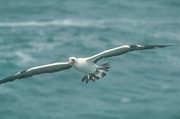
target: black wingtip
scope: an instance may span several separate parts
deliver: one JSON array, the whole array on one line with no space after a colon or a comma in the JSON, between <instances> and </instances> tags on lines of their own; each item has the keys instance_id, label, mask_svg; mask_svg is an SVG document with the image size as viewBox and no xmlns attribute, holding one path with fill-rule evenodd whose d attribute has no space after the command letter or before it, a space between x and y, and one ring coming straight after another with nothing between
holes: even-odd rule
<instances>
[{"instance_id":1,"label":"black wingtip","mask_svg":"<svg viewBox=\"0 0 180 119\"><path fill-rule=\"evenodd\" d=\"M0 84L14 81L14 80L24 78L24 75L23 74L28 70L24 70L24 71L19 72L15 74L5 78L1 80L0 79ZM20 76L17 76L18 75Z\"/></svg>"},{"instance_id":2,"label":"black wingtip","mask_svg":"<svg viewBox=\"0 0 180 119\"><path fill-rule=\"evenodd\" d=\"M171 46L175 46L173 45L129 45L131 49L131 51L137 50L141 50L152 49L159 48L163 48Z\"/></svg>"},{"instance_id":3,"label":"black wingtip","mask_svg":"<svg viewBox=\"0 0 180 119\"><path fill-rule=\"evenodd\" d=\"M0 84L1 84L14 81L16 79L12 78L14 76L10 76L6 78L5 78L1 80L0 79Z\"/></svg>"},{"instance_id":4,"label":"black wingtip","mask_svg":"<svg viewBox=\"0 0 180 119\"><path fill-rule=\"evenodd\" d=\"M162 47L162 48L171 46L175 46L173 45L157 45L157 47Z\"/></svg>"},{"instance_id":5,"label":"black wingtip","mask_svg":"<svg viewBox=\"0 0 180 119\"><path fill-rule=\"evenodd\" d=\"M129 44L130 48L133 48L144 47L142 46L147 47L157 47L162 48L171 46L175 46L173 45L130 45Z\"/></svg>"}]
</instances>

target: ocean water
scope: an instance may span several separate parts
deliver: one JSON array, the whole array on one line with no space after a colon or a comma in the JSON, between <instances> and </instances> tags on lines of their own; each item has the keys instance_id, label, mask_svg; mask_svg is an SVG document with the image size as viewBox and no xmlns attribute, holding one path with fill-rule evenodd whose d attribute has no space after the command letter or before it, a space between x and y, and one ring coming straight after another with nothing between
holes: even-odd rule
<instances>
[{"instance_id":1,"label":"ocean water","mask_svg":"<svg viewBox=\"0 0 180 119\"><path fill-rule=\"evenodd\" d=\"M102 64L107 62L111 62L111 68L106 77L94 82L90 82L87 84L80 82L83 74L73 69L49 74L44 74L0 85L0 119L180 119L180 18L180 0L153 0L149 1L145 0L54 0L16 0L12 1L4 0L0 0L0 80L17 72L36 66L56 62L66 61L70 56L83 57L87 57L108 49L127 44L171 44L176 46L161 49L157 49L142 51L135 51L116 57L100 60L97 64Z\"/></svg>"}]
</instances>

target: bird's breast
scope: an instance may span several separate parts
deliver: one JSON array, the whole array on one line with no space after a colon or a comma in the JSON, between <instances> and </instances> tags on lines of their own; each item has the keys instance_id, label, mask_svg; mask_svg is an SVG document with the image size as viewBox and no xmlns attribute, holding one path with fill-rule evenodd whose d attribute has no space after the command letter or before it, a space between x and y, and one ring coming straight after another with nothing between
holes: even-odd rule
<instances>
[{"instance_id":1,"label":"bird's breast","mask_svg":"<svg viewBox=\"0 0 180 119\"><path fill-rule=\"evenodd\" d=\"M89 62L84 58L79 58L73 65L73 67L77 70L86 74L90 74L96 71L96 64L92 63L94 62Z\"/></svg>"}]
</instances>

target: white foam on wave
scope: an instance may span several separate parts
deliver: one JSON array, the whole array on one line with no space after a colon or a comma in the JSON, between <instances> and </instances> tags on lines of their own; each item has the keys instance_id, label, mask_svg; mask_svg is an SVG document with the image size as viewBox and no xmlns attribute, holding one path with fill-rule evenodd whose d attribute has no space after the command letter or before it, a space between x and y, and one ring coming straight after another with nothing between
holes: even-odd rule
<instances>
[{"instance_id":1,"label":"white foam on wave","mask_svg":"<svg viewBox=\"0 0 180 119\"><path fill-rule=\"evenodd\" d=\"M96 27L101 27L102 25L100 21L96 22L98 21L88 20L90 21L86 20L81 20L67 19L63 19L65 20L61 20L45 21L34 21L18 22L0 22L0 27L37 27L52 26L69 26L84 27L91 27L89 26Z\"/></svg>"},{"instance_id":2,"label":"white foam on wave","mask_svg":"<svg viewBox=\"0 0 180 119\"><path fill-rule=\"evenodd\" d=\"M151 19L153 20L149 19L138 19L124 18L120 18L113 21L118 21L122 23L125 23L133 25L146 25L144 24L151 25L157 25L157 24L161 25L162 23L162 25L167 24L180 24L180 21L178 20L167 20L157 19L155 20Z\"/></svg>"},{"instance_id":3,"label":"white foam on wave","mask_svg":"<svg viewBox=\"0 0 180 119\"><path fill-rule=\"evenodd\" d=\"M30 55L25 52L19 51L15 51L14 54L16 56L19 58L19 62L18 60L17 63L18 65L22 65L26 64L30 62L35 62L36 60Z\"/></svg>"},{"instance_id":4,"label":"white foam on wave","mask_svg":"<svg viewBox=\"0 0 180 119\"><path fill-rule=\"evenodd\" d=\"M121 98L121 102L126 103L131 102L131 99L127 98L123 97L125 98Z\"/></svg>"},{"instance_id":5,"label":"white foam on wave","mask_svg":"<svg viewBox=\"0 0 180 119\"><path fill-rule=\"evenodd\" d=\"M84 27L93 27L104 28L109 25L111 24L115 24L117 25L122 24L120 25L126 24L135 25L154 24L154 25L159 24L172 24L177 23L175 24L180 24L180 22L178 21L172 21L174 22L167 20L148 20L134 19L124 18L120 18L118 19L96 19L98 20L92 19L87 19L89 20L81 19L64 19L60 20L44 21L33 21L15 22L0 22L0 27L36 27L53 26L67 26Z\"/></svg>"}]
</instances>

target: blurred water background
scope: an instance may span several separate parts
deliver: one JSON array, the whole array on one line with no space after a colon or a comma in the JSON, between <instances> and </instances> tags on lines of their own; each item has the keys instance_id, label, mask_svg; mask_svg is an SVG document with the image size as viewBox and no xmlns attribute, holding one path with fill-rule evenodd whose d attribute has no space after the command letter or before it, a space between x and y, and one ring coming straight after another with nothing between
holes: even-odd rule
<instances>
[{"instance_id":1,"label":"blurred water background","mask_svg":"<svg viewBox=\"0 0 180 119\"><path fill-rule=\"evenodd\" d=\"M46 64L61 61L66 61L70 56L83 57L91 56L104 50L126 44L173 44L178 46L152 50L131 52L117 57L102 60L97 64L111 62L111 68L106 77L95 82L81 83L81 78L85 75L72 69L51 74L44 74L0 85L0 119L180 119L180 49L178 45L180 42L180 0L91 0L12 0L0 0L0 79L4 78L10 75L34 66Z\"/></svg>"}]
</instances>

